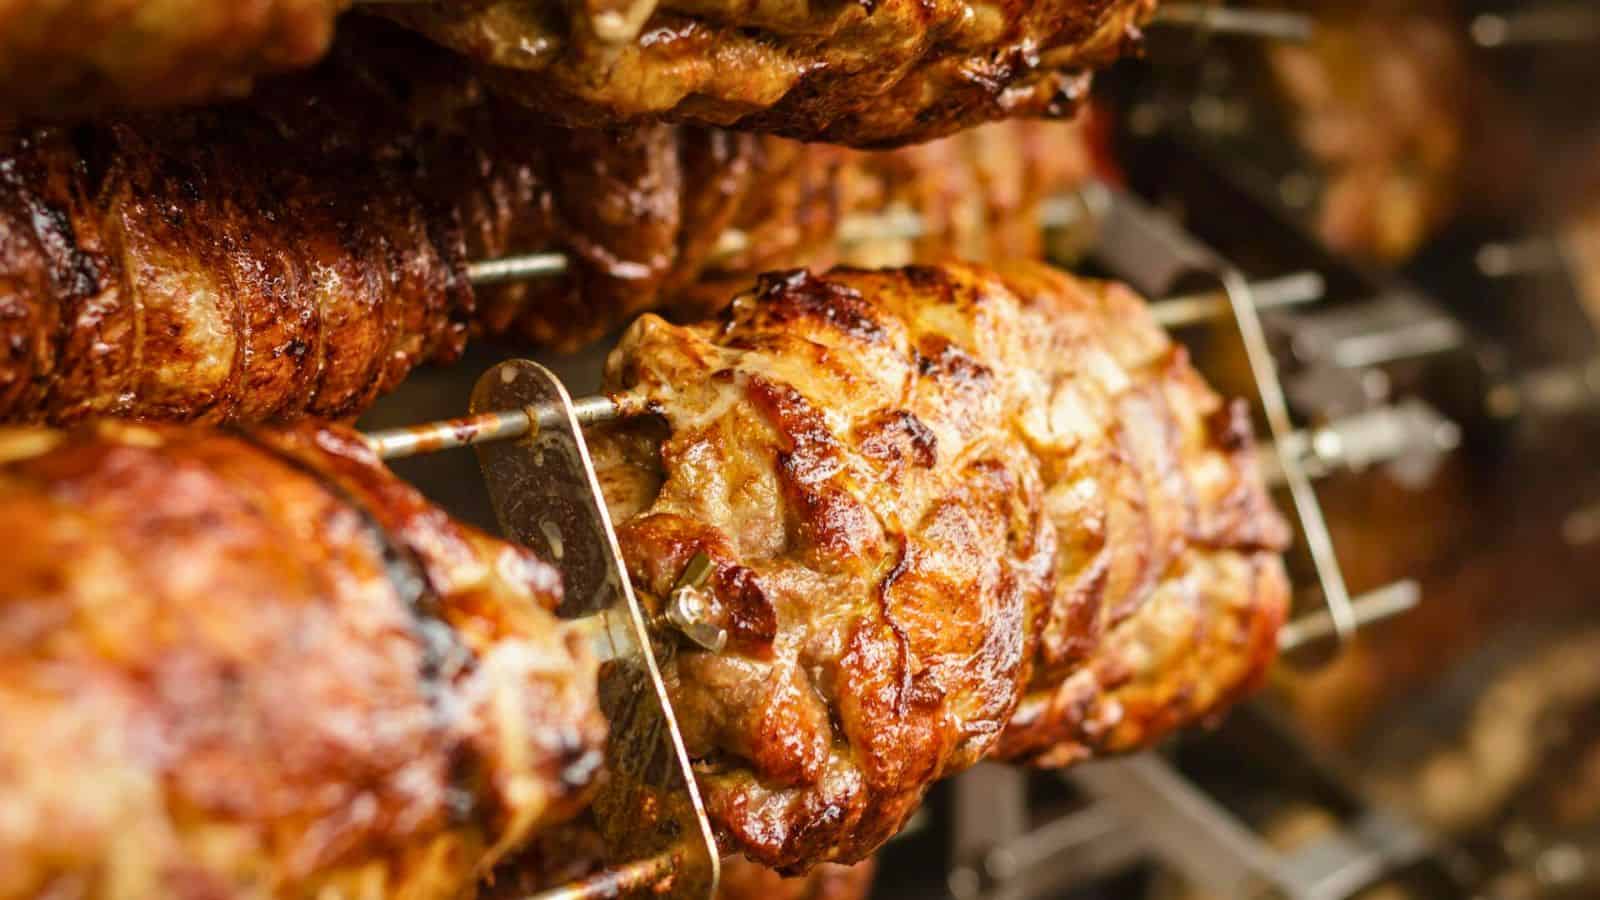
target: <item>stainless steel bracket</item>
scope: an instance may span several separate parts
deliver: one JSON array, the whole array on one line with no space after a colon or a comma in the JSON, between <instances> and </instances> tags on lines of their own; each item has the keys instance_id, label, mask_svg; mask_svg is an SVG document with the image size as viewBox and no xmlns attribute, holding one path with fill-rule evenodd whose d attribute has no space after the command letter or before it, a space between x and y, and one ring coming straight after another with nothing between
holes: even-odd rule
<instances>
[{"instance_id":1,"label":"stainless steel bracket","mask_svg":"<svg viewBox=\"0 0 1600 900\"><path fill-rule=\"evenodd\" d=\"M653 641L642 611L630 585L573 403L559 379L546 368L528 360L510 360L486 372L472 394L473 413L512 409L534 410L532 430L517 439L480 444L476 449L488 491L505 536L526 546L560 570L565 588L561 616L593 620L596 650L603 659L599 688L601 705L611 728L606 755L607 776L592 809L607 846L610 871L549 893L549 898L649 897L670 900L711 900L719 879L719 856L688 757L658 669L657 656L673 652L674 640Z\"/></svg>"}]
</instances>

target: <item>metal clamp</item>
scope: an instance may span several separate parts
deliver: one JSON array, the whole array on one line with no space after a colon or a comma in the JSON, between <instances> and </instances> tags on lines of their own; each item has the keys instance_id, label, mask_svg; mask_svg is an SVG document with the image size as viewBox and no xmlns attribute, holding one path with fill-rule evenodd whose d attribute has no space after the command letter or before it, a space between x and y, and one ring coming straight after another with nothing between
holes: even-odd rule
<instances>
[{"instance_id":1,"label":"metal clamp","mask_svg":"<svg viewBox=\"0 0 1600 900\"><path fill-rule=\"evenodd\" d=\"M535 427L519 439L476 445L484 479L504 533L559 569L566 589L560 612L566 618L594 617L610 626L597 631L604 659L598 695L611 729L606 754L607 777L592 811L607 844L609 871L545 895L552 900L639 895L677 900L710 900L719 879L719 856L683 741L660 675L656 655L673 653L669 642L652 643L644 615L631 588L580 425L580 417L562 383L546 368L527 360L511 360L492 369L481 378L471 400L475 414L510 409L530 410Z\"/></svg>"}]
</instances>

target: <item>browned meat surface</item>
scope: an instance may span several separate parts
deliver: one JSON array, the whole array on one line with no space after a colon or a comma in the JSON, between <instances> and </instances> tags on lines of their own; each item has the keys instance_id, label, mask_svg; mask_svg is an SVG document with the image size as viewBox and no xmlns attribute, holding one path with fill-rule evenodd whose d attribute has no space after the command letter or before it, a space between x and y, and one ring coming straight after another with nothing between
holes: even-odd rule
<instances>
[{"instance_id":1,"label":"browned meat surface","mask_svg":"<svg viewBox=\"0 0 1600 900\"><path fill-rule=\"evenodd\" d=\"M996 118L1069 115L1086 93L1089 72L1136 46L1140 25L1154 9L1156 0L1049 0L987 4L953 0L877 0L869 3L747 2L743 0L670 0L636 3L626 16L635 27L611 29L579 7L542 0L467 0L446 4L390 6L385 13L482 62L494 86L570 124L588 126L663 118L775 133L795 138L859 146L883 146L929 140Z\"/></svg>"},{"instance_id":2,"label":"browned meat surface","mask_svg":"<svg viewBox=\"0 0 1600 900\"><path fill-rule=\"evenodd\" d=\"M1068 124L1010 123L896 154L870 155L701 128L659 125L608 131L571 131L542 125L484 98L451 56L393 26L352 32L325 66L309 75L272 81L250 102L203 110L128 117L71 129L35 128L0 138L0 420L66 422L93 415L236 422L356 415L421 362L455 358L472 326L565 347L590 342L645 310L671 305L683 315L719 305L729 293L689 290L699 278L749 277L765 267L829 258L845 213L899 206L922 213L934 226L913 254L1035 255L1037 238L1032 215L1041 196L1082 179L1085 157L1079 132ZM566 276L474 292L464 276L466 261L541 250L563 251L574 263ZM749 230L750 249L712 263L717 238L730 223Z\"/></svg>"},{"instance_id":3,"label":"browned meat surface","mask_svg":"<svg viewBox=\"0 0 1600 900\"><path fill-rule=\"evenodd\" d=\"M697 552L714 562L704 601L731 640L719 655L682 647L663 669L723 847L784 871L862 859L903 825L931 782L992 755L1053 765L1147 745L1172 729L1213 717L1255 683L1274 654L1288 589L1278 553L1288 537L1259 480L1245 412L1216 398L1131 292L1028 264L997 274L953 264L940 268L767 275L717 322L681 327L647 315L634 324L608 362L608 389L643 399L656 414L593 433L592 447L633 582L647 604L660 603Z\"/></svg>"},{"instance_id":4,"label":"browned meat surface","mask_svg":"<svg viewBox=\"0 0 1600 900\"><path fill-rule=\"evenodd\" d=\"M334 21L350 0L8 0L0 3L0 121L13 117L69 117L102 113L109 109L190 103L245 92L255 75L312 65L326 50L334 32Z\"/></svg>"},{"instance_id":5,"label":"browned meat surface","mask_svg":"<svg viewBox=\"0 0 1600 900\"><path fill-rule=\"evenodd\" d=\"M0 898L455 898L499 856L576 811L601 760L604 726L596 700L596 667L579 636L552 615L560 589L556 573L521 550L457 525L384 470L356 435L335 427L252 433L109 424L65 432L0 430L0 541L7 547L0 602L0 787Z\"/></svg>"}]
</instances>

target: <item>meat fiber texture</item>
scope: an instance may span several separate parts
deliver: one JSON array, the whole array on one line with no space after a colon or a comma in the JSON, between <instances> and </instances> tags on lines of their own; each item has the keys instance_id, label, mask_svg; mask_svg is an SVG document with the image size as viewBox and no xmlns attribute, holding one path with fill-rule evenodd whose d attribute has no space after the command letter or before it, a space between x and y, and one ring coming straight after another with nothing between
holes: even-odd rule
<instances>
[{"instance_id":1,"label":"meat fiber texture","mask_svg":"<svg viewBox=\"0 0 1600 900\"><path fill-rule=\"evenodd\" d=\"M1255 685L1273 658L1289 592L1280 554L1289 537L1257 470L1246 408L1217 398L1129 290L1030 264L995 272L963 265L876 271L791 272L765 276L717 321L680 327L648 314L630 328L608 362L607 388L653 413L591 434L593 454L633 583L646 604L660 605L697 553L713 561L704 593L710 619L730 634L722 653L681 647L663 670L722 847L783 871L862 859L905 824L930 783L988 757L1057 765L1145 747L1177 728L1213 719Z\"/></svg>"}]
</instances>

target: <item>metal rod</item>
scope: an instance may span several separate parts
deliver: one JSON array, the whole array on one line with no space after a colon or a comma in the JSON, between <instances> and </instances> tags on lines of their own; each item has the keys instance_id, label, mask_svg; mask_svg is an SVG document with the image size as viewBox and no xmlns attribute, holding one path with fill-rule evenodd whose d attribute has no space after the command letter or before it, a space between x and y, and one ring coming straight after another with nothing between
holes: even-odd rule
<instances>
[{"instance_id":1,"label":"metal rod","mask_svg":"<svg viewBox=\"0 0 1600 900\"><path fill-rule=\"evenodd\" d=\"M1474 261L1479 273L1488 278L1499 279L1541 274L1559 270L1564 262L1562 249L1558 241L1545 237L1533 237L1513 241L1488 243L1481 246L1475 255Z\"/></svg>"},{"instance_id":2,"label":"metal rod","mask_svg":"<svg viewBox=\"0 0 1600 900\"><path fill-rule=\"evenodd\" d=\"M1272 310L1316 302L1324 296L1326 287L1324 278L1317 272L1306 271L1252 283L1251 289L1257 310ZM1178 296L1152 304L1152 311L1158 323L1169 330L1215 320L1227 315L1231 308L1225 291L1217 290L1208 292Z\"/></svg>"},{"instance_id":3,"label":"metal rod","mask_svg":"<svg viewBox=\"0 0 1600 900\"><path fill-rule=\"evenodd\" d=\"M1552 4L1512 12L1483 14L1473 19L1470 25L1470 35L1475 44L1484 48L1496 48L1548 44L1576 44L1600 41L1600 13L1590 4Z\"/></svg>"},{"instance_id":4,"label":"metal rod","mask_svg":"<svg viewBox=\"0 0 1600 900\"><path fill-rule=\"evenodd\" d=\"M850 246L881 240L914 240L927 235L927 225L920 216L908 208L896 207L874 214L857 214L845 216L840 222L836 238L841 245ZM489 286L526 280L560 276L569 269L569 259L560 252L539 252L470 263L466 269L467 277L474 286ZM1069 227L1093 215L1095 205L1091 196L1072 193L1048 198L1040 203L1038 215L1040 227L1050 229ZM721 234L710 255L711 262L722 261L749 248L749 236L741 230L729 229Z\"/></svg>"},{"instance_id":5,"label":"metal rod","mask_svg":"<svg viewBox=\"0 0 1600 900\"><path fill-rule=\"evenodd\" d=\"M1415 580L1405 579L1358 596L1351 601L1352 623L1358 629L1399 615L1417 607L1421 599L1421 588ZM1279 632L1279 647L1281 652L1288 653L1315 642L1336 636L1338 631L1333 618L1326 608L1286 623Z\"/></svg>"},{"instance_id":6,"label":"metal rod","mask_svg":"<svg viewBox=\"0 0 1600 900\"><path fill-rule=\"evenodd\" d=\"M926 222L910 208L893 207L874 214L846 215L840 222L836 238L842 246L854 246L873 241L890 240L915 240L928 234ZM569 268L569 259L560 252L539 252L471 263L465 269L470 283L480 287L563 275ZM1081 190L1049 197L1040 202L1038 213L1039 226L1044 229L1066 228L1096 217L1106 202L1103 191L1092 185ZM750 242L747 233L737 229L729 229L721 234L710 255L711 262L722 261L747 249Z\"/></svg>"},{"instance_id":7,"label":"metal rod","mask_svg":"<svg viewBox=\"0 0 1600 900\"><path fill-rule=\"evenodd\" d=\"M381 459L390 460L521 437L537 427L553 425L557 410L498 410L496 411L418 425L372 432L366 435L367 442ZM1277 309L1314 302L1324 296L1324 278L1315 272L1299 272L1250 285L1258 309ZM1152 312L1158 323L1169 328L1182 327L1222 317L1232 310L1226 292L1217 291L1181 296L1152 304ZM580 425L589 426L623 418L640 411L627 397L588 396L572 401Z\"/></svg>"},{"instance_id":8,"label":"metal rod","mask_svg":"<svg viewBox=\"0 0 1600 900\"><path fill-rule=\"evenodd\" d=\"M524 900L607 900L652 888L676 872L678 865L678 852L668 851L653 857L611 868L551 890L528 895Z\"/></svg>"},{"instance_id":9,"label":"metal rod","mask_svg":"<svg viewBox=\"0 0 1600 900\"><path fill-rule=\"evenodd\" d=\"M1202 3L1167 3L1159 8L1149 24L1153 25L1192 28L1206 35L1218 34L1302 43L1309 41L1315 35L1315 19L1309 15L1279 10L1241 9Z\"/></svg>"},{"instance_id":10,"label":"metal rod","mask_svg":"<svg viewBox=\"0 0 1600 900\"><path fill-rule=\"evenodd\" d=\"M539 428L550 427L561 413L556 408L495 411L406 427L372 432L365 435L367 443L381 459L392 460L433 452L519 438ZM575 400L572 405L579 424L586 427L625 417L640 411L627 397L590 396Z\"/></svg>"},{"instance_id":11,"label":"metal rod","mask_svg":"<svg viewBox=\"0 0 1600 900\"><path fill-rule=\"evenodd\" d=\"M1327 525L1310 478L1293 454L1279 453L1277 456L1283 479L1301 521L1304 540L1323 588L1325 602L1335 628L1342 640L1354 633L1355 623L1348 592ZM1274 439L1281 442L1295 433L1276 363L1255 307L1251 286L1238 270L1226 266L1216 274L1228 297L1251 370L1255 377L1263 411Z\"/></svg>"}]
</instances>

